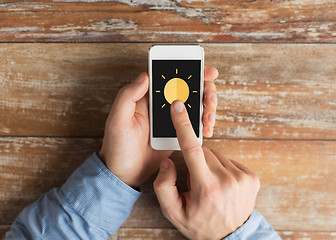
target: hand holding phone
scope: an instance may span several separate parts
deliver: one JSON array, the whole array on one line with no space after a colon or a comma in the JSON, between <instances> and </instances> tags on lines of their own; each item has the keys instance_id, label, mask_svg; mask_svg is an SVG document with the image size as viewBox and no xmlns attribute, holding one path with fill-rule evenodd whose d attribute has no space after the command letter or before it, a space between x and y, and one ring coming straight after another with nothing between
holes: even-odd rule
<instances>
[{"instance_id":1,"label":"hand holding phone","mask_svg":"<svg viewBox=\"0 0 336 240\"><path fill-rule=\"evenodd\" d=\"M150 84L147 73L141 73L134 82L122 88L117 95L106 123L102 149L99 153L99 156L110 170L123 181L134 188L140 185L151 175L157 170L162 159L168 157L172 151L157 151L150 146L149 135L150 130L149 101L147 93ZM205 65L204 74L204 112L202 117L203 127L203 135L210 137L215 120L208 117L215 114L217 103L211 99L216 99L216 89L213 81L218 77L218 72L216 68Z\"/></svg>"}]
</instances>

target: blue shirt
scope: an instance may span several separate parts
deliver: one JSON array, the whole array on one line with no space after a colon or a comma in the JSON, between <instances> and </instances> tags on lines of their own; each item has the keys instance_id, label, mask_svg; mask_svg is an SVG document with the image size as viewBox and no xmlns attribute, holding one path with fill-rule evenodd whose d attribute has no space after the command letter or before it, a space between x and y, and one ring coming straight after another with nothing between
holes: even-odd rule
<instances>
[{"instance_id":1,"label":"blue shirt","mask_svg":"<svg viewBox=\"0 0 336 240\"><path fill-rule=\"evenodd\" d=\"M115 176L101 161L95 153L94 153L73 173L61 188L55 188L46 193L38 200L25 208L18 216L12 225L10 230L6 234L5 239L51 239L55 240L60 239L108 239L125 221L128 217L135 202L141 193L130 187ZM277 239L281 239L279 236L258 211L254 210L251 216L242 226L229 236L224 240Z\"/></svg>"}]
</instances>

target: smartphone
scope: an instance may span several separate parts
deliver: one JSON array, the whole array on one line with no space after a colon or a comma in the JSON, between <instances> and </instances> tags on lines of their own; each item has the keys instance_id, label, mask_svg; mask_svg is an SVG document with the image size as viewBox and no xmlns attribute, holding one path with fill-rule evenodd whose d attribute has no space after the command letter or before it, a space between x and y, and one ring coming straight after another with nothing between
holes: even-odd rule
<instances>
[{"instance_id":1,"label":"smartphone","mask_svg":"<svg viewBox=\"0 0 336 240\"><path fill-rule=\"evenodd\" d=\"M192 125L196 135L202 145L202 123L203 105L204 67L204 49L199 45L152 45L149 50L149 65L150 87L149 93L150 101L150 140L152 148L158 150L180 150L174 126L171 119L170 108L172 102L178 99L184 102L186 108Z\"/></svg>"}]
</instances>

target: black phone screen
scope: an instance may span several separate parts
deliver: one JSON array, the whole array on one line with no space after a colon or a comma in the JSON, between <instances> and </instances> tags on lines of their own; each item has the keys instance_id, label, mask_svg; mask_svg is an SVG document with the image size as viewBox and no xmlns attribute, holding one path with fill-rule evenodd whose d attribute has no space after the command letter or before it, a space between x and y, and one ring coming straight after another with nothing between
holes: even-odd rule
<instances>
[{"instance_id":1,"label":"black phone screen","mask_svg":"<svg viewBox=\"0 0 336 240\"><path fill-rule=\"evenodd\" d=\"M184 103L194 130L197 137L199 137L200 101L201 60L152 60L152 96L153 130L153 137L161 138L176 137L176 132L171 119L170 110L170 106L173 101L177 99L181 100Z\"/></svg>"}]
</instances>

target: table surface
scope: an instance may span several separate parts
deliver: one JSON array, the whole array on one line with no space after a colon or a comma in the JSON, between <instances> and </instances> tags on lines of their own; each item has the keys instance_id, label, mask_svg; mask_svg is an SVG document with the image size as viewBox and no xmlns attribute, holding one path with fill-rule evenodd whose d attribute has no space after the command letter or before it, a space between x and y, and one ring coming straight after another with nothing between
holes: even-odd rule
<instances>
[{"instance_id":1,"label":"table surface","mask_svg":"<svg viewBox=\"0 0 336 240\"><path fill-rule=\"evenodd\" d=\"M0 237L5 233L16 216L21 210L51 188L61 185L73 171L93 152L100 148L105 120L118 90L130 82L141 72L147 70L147 52L150 45L157 42L199 42L205 49L206 63L218 67L220 74L216 82L219 101L214 137L204 141L204 145L216 149L245 164L260 176L261 188L256 207L268 220L284 239L336 239L336 40L336 4L334 0L252 1L229 0L223 1L177 1L109 0L102 2L91 0L41 0L32 2L16 0L0 4L0 228ZM163 217L152 189L152 178L143 187L143 194L135 205L130 217L112 239L183 239L182 235ZM172 156L178 167L179 182L183 182L186 177L186 169L180 154L176 152Z\"/></svg>"}]
</instances>

